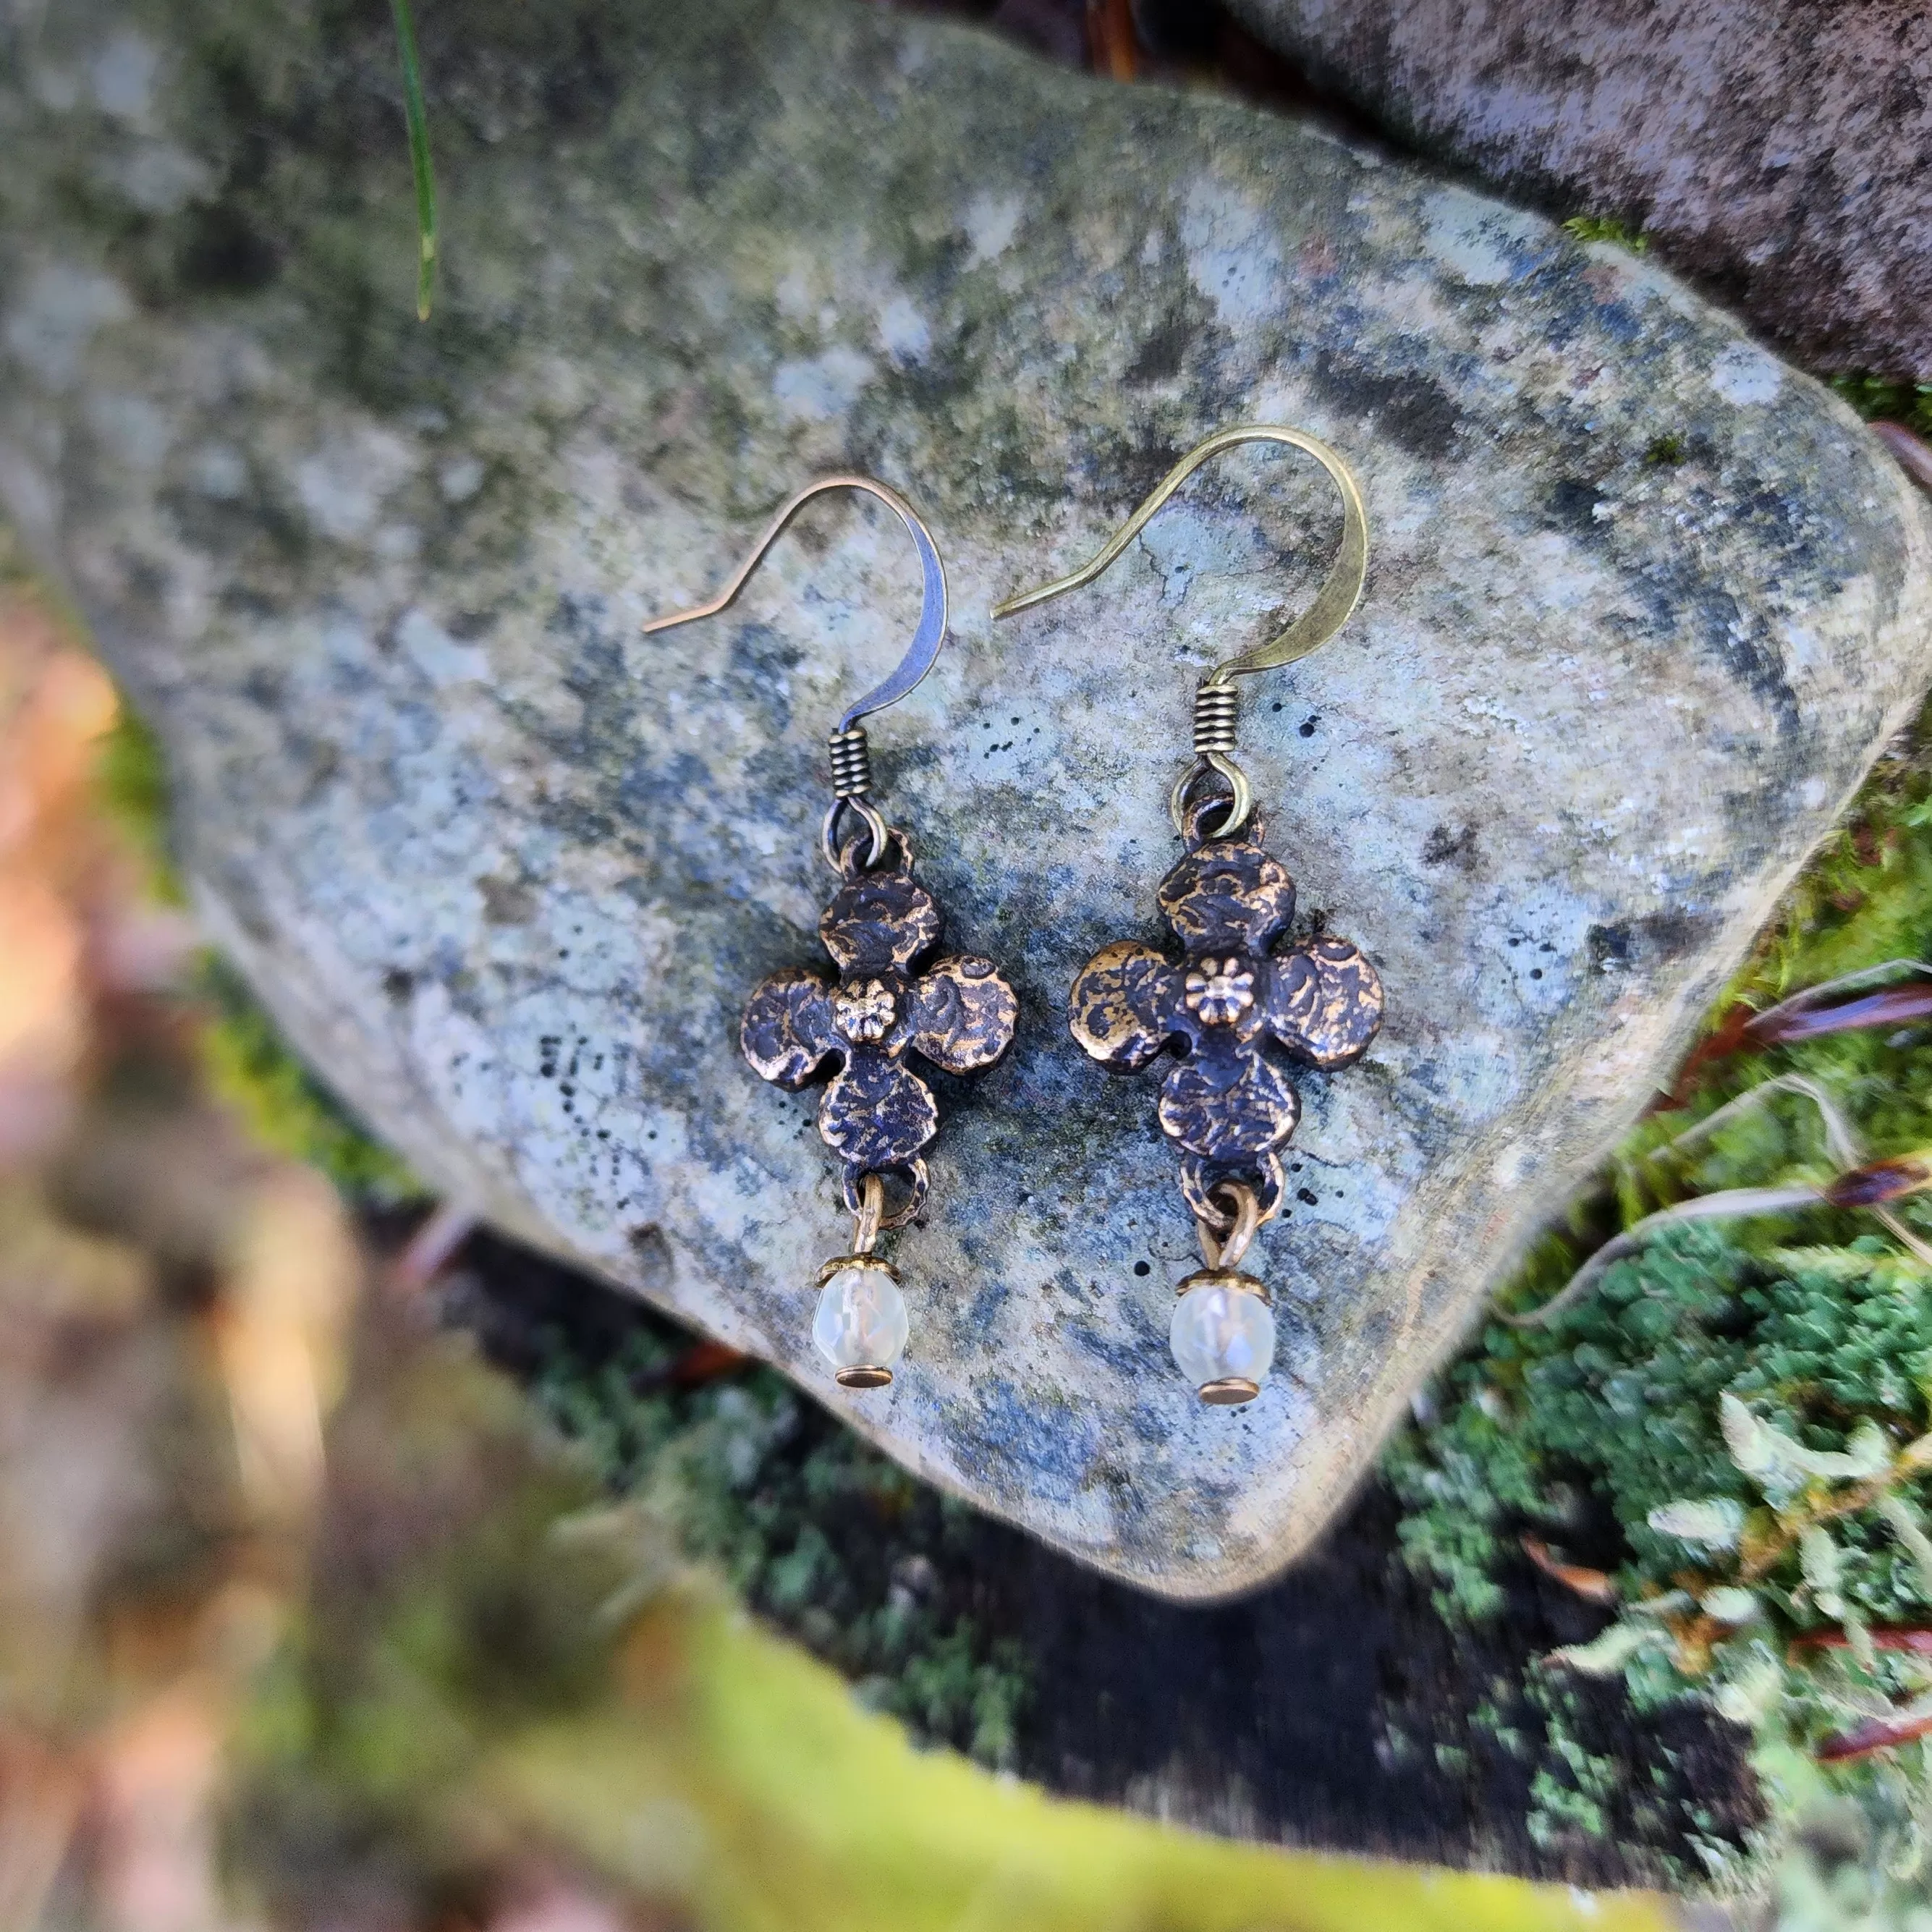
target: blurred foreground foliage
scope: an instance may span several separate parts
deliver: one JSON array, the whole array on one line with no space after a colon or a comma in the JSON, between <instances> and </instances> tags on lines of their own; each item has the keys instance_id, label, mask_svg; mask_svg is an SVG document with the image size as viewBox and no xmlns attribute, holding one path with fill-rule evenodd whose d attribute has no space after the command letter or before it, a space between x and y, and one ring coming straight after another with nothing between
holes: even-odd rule
<instances>
[{"instance_id":1,"label":"blurred foreground foliage","mask_svg":"<svg viewBox=\"0 0 1932 1932\"><path fill-rule=\"evenodd\" d=\"M145 890L146 862L104 803L98 770L117 710L107 680L41 604L0 573L0 1924L178 1932L266 1925L570 1932L697 1926L804 1932L839 1928L1352 1928L1636 1931L1672 1922L1663 1902L1226 1844L1020 1788L863 1711L834 1675L760 1630L681 1551L649 1496L613 1506L592 1459L566 1445L394 1270L371 1263L336 1192L310 1169L261 1146L208 1089L191 930ZM728 1462L748 1426L719 1399L712 1453ZM958 1706L976 1732L998 1715L969 1693ZM744 1560L736 1528L717 1533L721 1562ZM709 1474L696 1454L681 1475L700 1498Z\"/></svg>"},{"instance_id":2,"label":"blurred foreground foliage","mask_svg":"<svg viewBox=\"0 0 1932 1932\"><path fill-rule=\"evenodd\" d=\"M759 1367L729 1381L682 1384L676 1372L684 1342L659 1329L634 1330L618 1352L591 1360L568 1334L552 1331L532 1387L539 1404L584 1450L613 1492L644 1499L688 1556L723 1575L741 1600L800 1639L854 1682L862 1703L904 1720L921 1740L950 1746L996 1769L1010 1769L1028 1688L1028 1660L1014 1641L988 1637L970 1615L943 1610L937 1582L970 1558L974 1520L968 1506L926 1486L846 1430L806 1431L800 1397L776 1372ZM836 1543L825 1526L854 1526Z\"/></svg>"},{"instance_id":3,"label":"blurred foreground foliage","mask_svg":"<svg viewBox=\"0 0 1932 1932\"><path fill-rule=\"evenodd\" d=\"M1384 1465L1407 1509L1402 1536L1408 1562L1436 1580L1444 1613L1472 1620L1492 1615L1526 1548L1616 1610L1604 1636L1546 1667L1622 1673L1640 1702L1700 1694L1754 1731L1756 1766L1783 1823L1831 1820L1813 1860L1793 1869L1786 1924L1893 1926L1932 1921L1932 1266L1910 1248L1932 1230L1932 1202L1916 1192L1891 1201L1903 1234L1858 1210L1815 1207L1666 1228L1539 1325L1493 1320L1464 1358L1446 1371ZM1841 1168L1811 1096L1766 1084L1795 1076L1816 1086L1871 1156L1913 1158L1932 1146L1932 1030L1915 1017L1755 1051L1719 1052L1742 1013L1864 968L1920 956L1932 924L1932 728L1926 718L1879 764L1845 823L1807 868L1738 977L1676 1093L1627 1138L1597 1190L1540 1242L1497 1306L1519 1316L1550 1300L1600 1244L1662 1207L1729 1190L1825 1182ZM1686 1129L1762 1088L1708 1132L1678 1147Z\"/></svg>"}]
</instances>

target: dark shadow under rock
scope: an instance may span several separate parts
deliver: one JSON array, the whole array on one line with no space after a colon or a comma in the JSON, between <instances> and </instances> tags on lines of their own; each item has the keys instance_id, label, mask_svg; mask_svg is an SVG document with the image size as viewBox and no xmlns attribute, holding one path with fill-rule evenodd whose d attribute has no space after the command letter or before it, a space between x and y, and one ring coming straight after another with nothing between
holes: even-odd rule
<instances>
[{"instance_id":1,"label":"dark shadow under rock","mask_svg":"<svg viewBox=\"0 0 1932 1932\"><path fill-rule=\"evenodd\" d=\"M1476 1628L1446 1622L1399 1556L1394 1498L1371 1484L1310 1556L1274 1583L1239 1600L1201 1609L1162 1602L1106 1579L913 1481L769 1371L727 1358L645 1309L506 1242L477 1237L446 1288L446 1310L596 1456L613 1484L668 1493L688 1546L730 1576L756 1610L856 1680L860 1694L933 1740L970 1751L1052 1790L1244 1839L1356 1851L1592 1884L1691 1882L1737 1855L1762 1812L1739 1732L1690 1702L1637 1713L1620 1686L1537 1669L1541 1653L1594 1634L1606 1616L1523 1563L1500 1615Z\"/></svg>"}]
</instances>

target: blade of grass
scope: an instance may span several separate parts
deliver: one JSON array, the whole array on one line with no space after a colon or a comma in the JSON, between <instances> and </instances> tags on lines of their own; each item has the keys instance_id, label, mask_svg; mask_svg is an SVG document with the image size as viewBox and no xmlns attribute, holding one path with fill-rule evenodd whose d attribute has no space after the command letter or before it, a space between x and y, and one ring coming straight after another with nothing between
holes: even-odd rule
<instances>
[{"instance_id":1,"label":"blade of grass","mask_svg":"<svg viewBox=\"0 0 1932 1932\"><path fill-rule=\"evenodd\" d=\"M414 182L418 234L417 308L419 320L428 321L431 311L437 247L435 190L415 30L409 0L392 0L404 88L406 125Z\"/></svg>"},{"instance_id":2,"label":"blade of grass","mask_svg":"<svg viewBox=\"0 0 1932 1932\"><path fill-rule=\"evenodd\" d=\"M1514 1328L1542 1328L1582 1298L1613 1263L1637 1251L1657 1230L1688 1222L1762 1216L1825 1204L1823 1190L1808 1183L1783 1186L1733 1190L1694 1198L1645 1216L1588 1256L1562 1290L1545 1302L1522 1314L1492 1309L1493 1318Z\"/></svg>"}]
</instances>

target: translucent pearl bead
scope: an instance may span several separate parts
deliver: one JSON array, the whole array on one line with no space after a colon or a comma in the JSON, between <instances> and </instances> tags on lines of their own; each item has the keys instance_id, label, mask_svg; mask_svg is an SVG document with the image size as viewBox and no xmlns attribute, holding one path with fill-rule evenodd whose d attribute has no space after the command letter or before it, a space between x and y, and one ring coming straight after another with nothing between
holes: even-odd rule
<instances>
[{"instance_id":1,"label":"translucent pearl bead","mask_svg":"<svg viewBox=\"0 0 1932 1932\"><path fill-rule=\"evenodd\" d=\"M1208 1280L1191 1288L1178 1298L1172 1322L1169 1336L1173 1357L1183 1372L1198 1387L1234 1378L1258 1384L1270 1372L1275 1347L1275 1324L1269 1307L1258 1294Z\"/></svg>"},{"instance_id":2,"label":"translucent pearl bead","mask_svg":"<svg viewBox=\"0 0 1932 1932\"><path fill-rule=\"evenodd\" d=\"M904 1349L910 1327L904 1299L892 1276L881 1268L849 1266L838 1269L826 1281L818 1302L812 1332L816 1348L836 1370L866 1366L890 1369Z\"/></svg>"}]
</instances>

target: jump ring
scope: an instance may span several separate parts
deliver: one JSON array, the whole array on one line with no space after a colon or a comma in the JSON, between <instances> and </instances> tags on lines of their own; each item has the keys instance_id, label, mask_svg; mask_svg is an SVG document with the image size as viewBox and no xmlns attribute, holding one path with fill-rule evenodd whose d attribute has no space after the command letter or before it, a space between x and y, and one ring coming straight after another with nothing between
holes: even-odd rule
<instances>
[{"instance_id":1,"label":"jump ring","mask_svg":"<svg viewBox=\"0 0 1932 1932\"><path fill-rule=\"evenodd\" d=\"M1253 1191L1258 1206L1258 1226L1266 1226L1279 1212L1286 1190L1286 1174L1280 1154L1272 1150L1249 1159L1230 1171L1230 1164L1217 1163L1195 1155L1184 1155L1180 1163L1180 1181L1184 1198L1194 1217L1218 1235L1226 1236L1234 1226L1235 1217L1226 1212L1211 1197L1226 1184L1240 1180Z\"/></svg>"},{"instance_id":2,"label":"jump ring","mask_svg":"<svg viewBox=\"0 0 1932 1932\"><path fill-rule=\"evenodd\" d=\"M1214 1229L1204 1221L1196 1224L1203 1256L1209 1268L1237 1268L1262 1223L1260 1205L1254 1190L1242 1181L1223 1181L1210 1190L1209 1199L1232 1196L1236 1205L1224 1232Z\"/></svg>"},{"instance_id":3,"label":"jump ring","mask_svg":"<svg viewBox=\"0 0 1932 1932\"><path fill-rule=\"evenodd\" d=\"M860 818L870 835L870 850L863 862L867 869L880 866L886 855L890 832L881 814L868 799L856 796L835 800L826 812L821 830L821 850L828 866L842 878L849 876L847 860L856 845L856 840L843 854L835 844L833 836L841 812L848 808Z\"/></svg>"},{"instance_id":4,"label":"jump ring","mask_svg":"<svg viewBox=\"0 0 1932 1932\"><path fill-rule=\"evenodd\" d=\"M1232 836L1245 824L1253 811L1253 791L1246 774L1233 760L1219 752L1203 752L1198 755L1196 764L1179 778L1170 794L1170 814L1176 828L1184 838L1222 839ZM1196 783L1210 770L1227 782L1232 791L1226 816L1220 826L1210 832L1203 825L1190 830L1189 794ZM1202 808L1203 815L1212 801L1207 801Z\"/></svg>"},{"instance_id":5,"label":"jump ring","mask_svg":"<svg viewBox=\"0 0 1932 1932\"><path fill-rule=\"evenodd\" d=\"M906 1163L903 1168L887 1170L905 1180L910 1192L906 1202L893 1214L880 1213L878 1226L880 1232L900 1229L912 1222L926 1204L929 1184L926 1163L922 1157ZM857 1176L848 1170L842 1177L842 1192L845 1208L856 1216L865 1212L865 1197L860 1190L874 1185L880 1186L882 1208L884 1173L869 1172Z\"/></svg>"}]
</instances>

